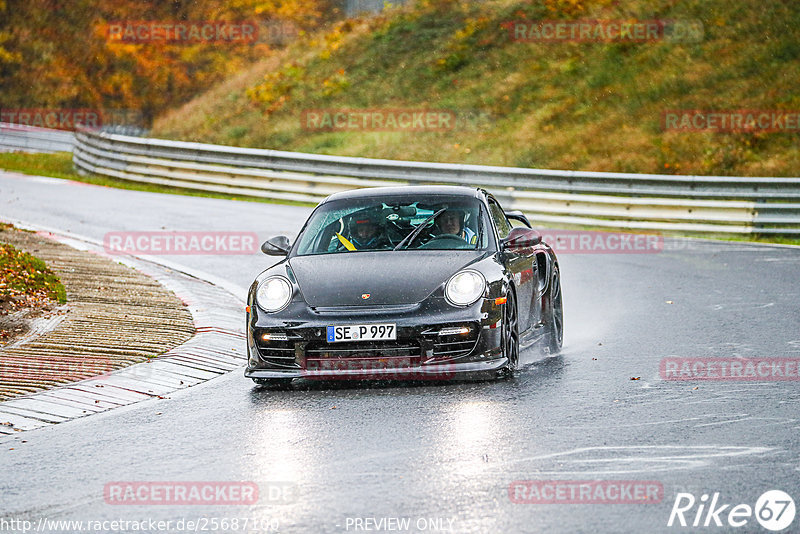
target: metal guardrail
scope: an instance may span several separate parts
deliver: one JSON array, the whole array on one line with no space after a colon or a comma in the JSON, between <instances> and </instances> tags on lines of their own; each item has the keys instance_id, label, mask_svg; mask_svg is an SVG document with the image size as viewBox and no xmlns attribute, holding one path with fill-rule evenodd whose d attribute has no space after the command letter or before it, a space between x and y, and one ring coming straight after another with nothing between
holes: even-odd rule
<instances>
[{"instance_id":1,"label":"metal guardrail","mask_svg":"<svg viewBox=\"0 0 800 534\"><path fill-rule=\"evenodd\" d=\"M689 176L565 171L401 161L333 156L234 147L126 136L92 131L81 131L75 135L74 162L78 171L132 181L238 195L315 203L331 193L354 188L390 185L446 183L477 185L489 189L509 207L527 212L533 221L549 225L592 226L638 230L741 234L800 234L800 178L757 177Z\"/></svg>"},{"instance_id":2,"label":"metal guardrail","mask_svg":"<svg viewBox=\"0 0 800 534\"><path fill-rule=\"evenodd\" d=\"M0 123L0 151L46 152L46 153L66 151L72 152L75 141L74 133L67 131L48 129L4 123Z\"/></svg>"},{"instance_id":3,"label":"metal guardrail","mask_svg":"<svg viewBox=\"0 0 800 534\"><path fill-rule=\"evenodd\" d=\"M78 133L73 161L80 170L128 180L249 196L315 202L334 192L352 188L402 184L439 183L481 185L501 197L510 208L526 211L538 222L571 226L582 225L632 229L691 232L800 234L800 178L689 176L564 171L400 161L319 155L132 137L86 131Z\"/></svg>"}]
</instances>

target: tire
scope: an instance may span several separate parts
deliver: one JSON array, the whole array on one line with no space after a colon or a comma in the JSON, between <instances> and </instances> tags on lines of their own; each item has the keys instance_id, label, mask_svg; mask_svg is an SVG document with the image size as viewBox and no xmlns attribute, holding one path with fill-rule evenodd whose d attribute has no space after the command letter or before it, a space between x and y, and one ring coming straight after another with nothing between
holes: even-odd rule
<instances>
[{"instance_id":1,"label":"tire","mask_svg":"<svg viewBox=\"0 0 800 534\"><path fill-rule=\"evenodd\" d=\"M289 378L268 379L262 378L254 378L252 379L257 385L262 386L269 387L273 389L288 389L291 384L293 379Z\"/></svg>"},{"instance_id":2,"label":"tire","mask_svg":"<svg viewBox=\"0 0 800 534\"><path fill-rule=\"evenodd\" d=\"M508 358L508 364L501 370L501 375L507 378L513 377L518 368L519 360L519 327L517 317L517 312L514 293L509 290L505 305L503 315L501 331L501 342L502 356Z\"/></svg>"},{"instance_id":3,"label":"tire","mask_svg":"<svg viewBox=\"0 0 800 534\"><path fill-rule=\"evenodd\" d=\"M557 354L561 350L563 343L563 308L559 268L554 266L548 293L547 312L545 343L544 346L551 355Z\"/></svg>"}]
</instances>

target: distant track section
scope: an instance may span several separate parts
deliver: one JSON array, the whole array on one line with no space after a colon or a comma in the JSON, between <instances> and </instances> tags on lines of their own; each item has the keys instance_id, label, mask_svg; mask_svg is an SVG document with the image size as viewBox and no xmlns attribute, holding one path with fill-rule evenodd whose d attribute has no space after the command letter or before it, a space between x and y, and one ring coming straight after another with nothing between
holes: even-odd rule
<instances>
[{"instance_id":1,"label":"distant track section","mask_svg":"<svg viewBox=\"0 0 800 534\"><path fill-rule=\"evenodd\" d=\"M0 151L17 151L43 153L62 152L72 152L75 142L75 134L72 132L5 123L0 123Z\"/></svg>"}]
</instances>

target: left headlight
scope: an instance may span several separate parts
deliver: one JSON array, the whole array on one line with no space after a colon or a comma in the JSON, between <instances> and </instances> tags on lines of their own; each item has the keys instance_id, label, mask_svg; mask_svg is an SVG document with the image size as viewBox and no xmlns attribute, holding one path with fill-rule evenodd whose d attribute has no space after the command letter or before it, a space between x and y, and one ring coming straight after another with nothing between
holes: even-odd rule
<instances>
[{"instance_id":1,"label":"left headlight","mask_svg":"<svg viewBox=\"0 0 800 534\"><path fill-rule=\"evenodd\" d=\"M256 299L259 306L267 312L273 312L281 310L290 302L292 295L292 288L291 284L286 278L279 276L275 276L266 279L259 284L256 293Z\"/></svg>"},{"instance_id":2,"label":"left headlight","mask_svg":"<svg viewBox=\"0 0 800 534\"><path fill-rule=\"evenodd\" d=\"M450 303L457 306L466 306L475 302L485 293L486 287L486 280L479 272L472 270L463 270L452 276L447 283L445 289L445 296Z\"/></svg>"}]
</instances>

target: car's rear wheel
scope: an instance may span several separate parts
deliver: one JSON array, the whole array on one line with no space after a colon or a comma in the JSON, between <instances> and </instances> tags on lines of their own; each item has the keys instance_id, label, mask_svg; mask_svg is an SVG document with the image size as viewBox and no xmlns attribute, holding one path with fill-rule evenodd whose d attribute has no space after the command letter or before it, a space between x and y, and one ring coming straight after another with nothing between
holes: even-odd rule
<instances>
[{"instance_id":1,"label":"car's rear wheel","mask_svg":"<svg viewBox=\"0 0 800 534\"><path fill-rule=\"evenodd\" d=\"M501 374L507 377L512 377L518 368L519 360L519 334L516 304L513 292L509 291L505 305L502 322L501 331L501 341L502 355L509 360Z\"/></svg>"},{"instance_id":2,"label":"car's rear wheel","mask_svg":"<svg viewBox=\"0 0 800 534\"><path fill-rule=\"evenodd\" d=\"M253 378L252 380L258 385L277 389L284 388L288 388L291 384L293 379L289 378L268 379L262 378Z\"/></svg>"},{"instance_id":3,"label":"car's rear wheel","mask_svg":"<svg viewBox=\"0 0 800 534\"><path fill-rule=\"evenodd\" d=\"M556 354L561 350L563 343L563 309L560 279L560 275L558 267L554 267L548 294L546 329L547 328L545 346L550 354Z\"/></svg>"}]
</instances>

